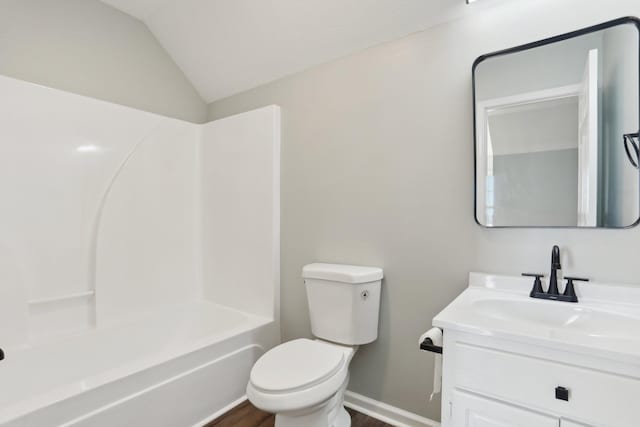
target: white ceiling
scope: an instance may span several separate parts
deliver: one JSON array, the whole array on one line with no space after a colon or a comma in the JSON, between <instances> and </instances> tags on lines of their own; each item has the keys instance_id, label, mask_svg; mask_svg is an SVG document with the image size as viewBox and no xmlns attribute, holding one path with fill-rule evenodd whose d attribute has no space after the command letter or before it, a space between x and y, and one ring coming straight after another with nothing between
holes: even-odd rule
<instances>
[{"instance_id":1,"label":"white ceiling","mask_svg":"<svg viewBox=\"0 0 640 427\"><path fill-rule=\"evenodd\" d=\"M411 33L469 13L492 0L484 0L469 6L462 0L101 0L142 20L149 28L191 81L206 102L212 102L308 68Z\"/></svg>"}]
</instances>

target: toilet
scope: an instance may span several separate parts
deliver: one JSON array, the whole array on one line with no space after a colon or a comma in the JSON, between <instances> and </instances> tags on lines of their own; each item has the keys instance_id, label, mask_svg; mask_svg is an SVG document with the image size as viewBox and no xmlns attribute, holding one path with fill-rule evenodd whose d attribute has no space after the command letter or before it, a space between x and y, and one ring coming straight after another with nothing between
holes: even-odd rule
<instances>
[{"instance_id":1,"label":"toilet","mask_svg":"<svg viewBox=\"0 0 640 427\"><path fill-rule=\"evenodd\" d=\"M381 284L383 270L379 268L334 264L314 263L304 267L302 275L306 286L312 332L316 339L297 339L277 346L264 354L253 366L247 388L247 395L252 404L262 410L276 414L275 427L349 427L352 421L343 404L344 395L349 379L349 365L359 345L370 343L377 339Z\"/></svg>"}]
</instances>

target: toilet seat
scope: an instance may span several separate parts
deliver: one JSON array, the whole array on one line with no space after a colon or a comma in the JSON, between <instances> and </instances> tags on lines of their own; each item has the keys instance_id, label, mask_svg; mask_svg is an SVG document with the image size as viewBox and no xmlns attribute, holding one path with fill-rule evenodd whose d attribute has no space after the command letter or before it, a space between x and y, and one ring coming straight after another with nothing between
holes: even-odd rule
<instances>
[{"instance_id":1,"label":"toilet seat","mask_svg":"<svg viewBox=\"0 0 640 427\"><path fill-rule=\"evenodd\" d=\"M345 362L345 356L343 350L331 345L306 339L297 339L280 345L267 352L256 362L251 372L251 383L258 389L269 392L288 392L310 387L323 381L337 372Z\"/></svg>"},{"instance_id":2,"label":"toilet seat","mask_svg":"<svg viewBox=\"0 0 640 427\"><path fill-rule=\"evenodd\" d=\"M340 389L347 379L348 375L348 367L353 349L324 342L305 339L298 339L280 345L265 353L255 364L250 375L250 379L247 389L247 395L254 405L263 410L270 412L276 412L296 410L314 406L328 399Z\"/></svg>"}]
</instances>

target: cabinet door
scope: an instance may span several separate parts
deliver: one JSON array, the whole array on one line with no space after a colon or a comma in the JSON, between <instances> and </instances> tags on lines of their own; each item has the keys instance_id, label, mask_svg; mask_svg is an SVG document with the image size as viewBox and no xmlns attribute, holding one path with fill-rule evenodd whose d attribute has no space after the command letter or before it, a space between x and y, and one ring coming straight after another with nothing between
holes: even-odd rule
<instances>
[{"instance_id":1,"label":"cabinet door","mask_svg":"<svg viewBox=\"0 0 640 427\"><path fill-rule=\"evenodd\" d=\"M559 427L559 419L557 418L540 414L507 404L462 392L456 390L453 394L452 411L452 427Z\"/></svg>"}]
</instances>

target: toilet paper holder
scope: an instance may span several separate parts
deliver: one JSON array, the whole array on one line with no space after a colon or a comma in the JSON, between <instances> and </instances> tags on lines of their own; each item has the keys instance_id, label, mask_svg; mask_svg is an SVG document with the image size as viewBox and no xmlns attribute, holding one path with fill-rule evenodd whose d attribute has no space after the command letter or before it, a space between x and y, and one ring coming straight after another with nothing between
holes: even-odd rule
<instances>
[{"instance_id":1,"label":"toilet paper holder","mask_svg":"<svg viewBox=\"0 0 640 427\"><path fill-rule=\"evenodd\" d=\"M435 345L434 344L432 339L428 337L427 336L420 344L420 350L427 351L439 354L443 354L443 347Z\"/></svg>"},{"instance_id":2,"label":"toilet paper holder","mask_svg":"<svg viewBox=\"0 0 640 427\"><path fill-rule=\"evenodd\" d=\"M435 353L433 358L434 364L433 391L430 396L430 401L434 400L434 396L442 391L442 373L443 351L443 330L437 327L433 327L422 334L418 340L419 346L421 351L425 351Z\"/></svg>"}]
</instances>

